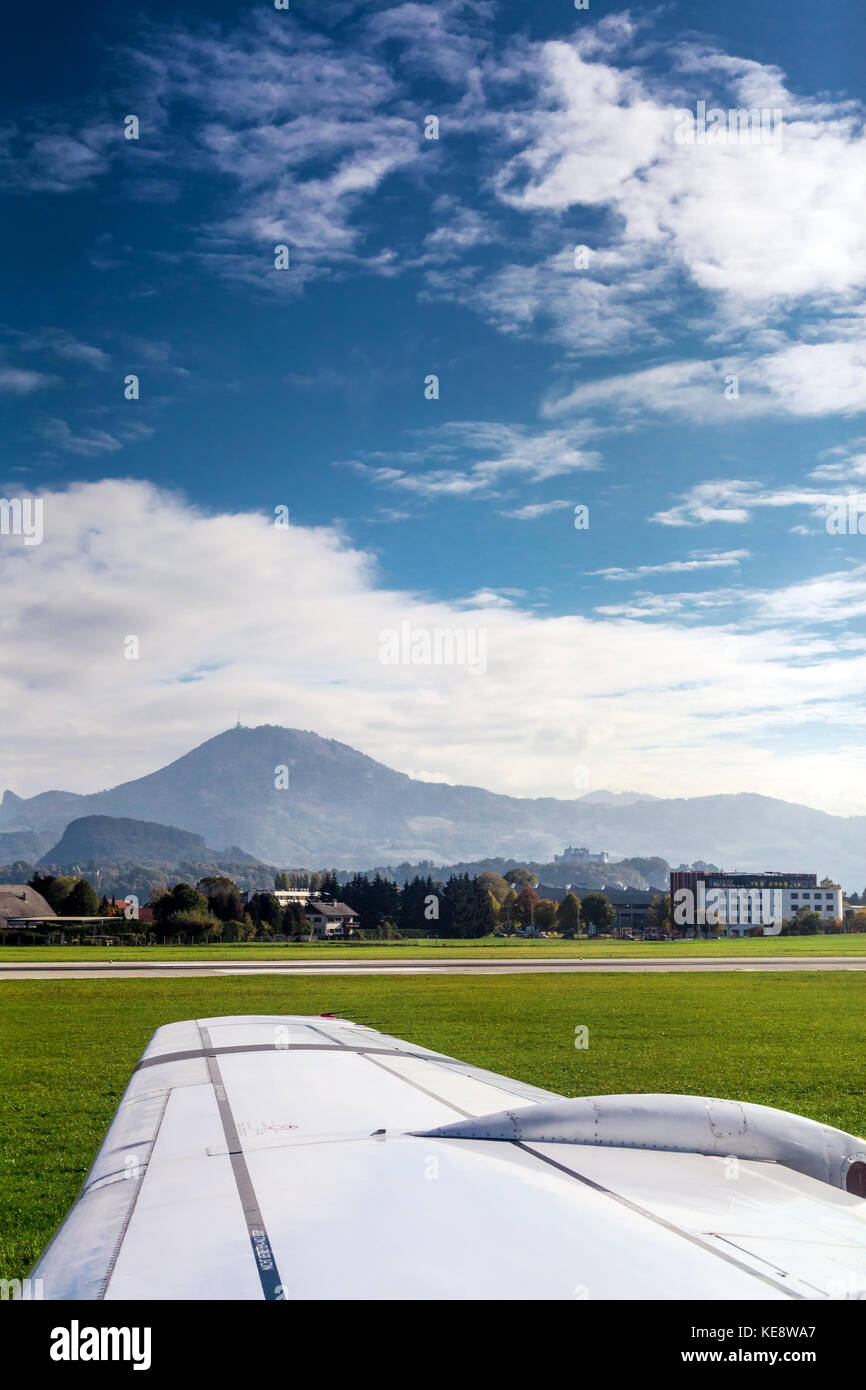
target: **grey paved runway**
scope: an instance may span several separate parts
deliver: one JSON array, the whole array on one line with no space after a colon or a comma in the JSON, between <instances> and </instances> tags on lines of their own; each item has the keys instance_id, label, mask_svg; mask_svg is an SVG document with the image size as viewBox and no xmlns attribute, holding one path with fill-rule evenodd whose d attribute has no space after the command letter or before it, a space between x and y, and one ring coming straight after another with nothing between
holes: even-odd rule
<instances>
[{"instance_id":1,"label":"grey paved runway","mask_svg":"<svg viewBox=\"0 0 866 1390\"><path fill-rule=\"evenodd\" d=\"M832 971L866 971L866 956L824 956L802 957L695 957L598 959L556 958L545 960L395 960L336 961L330 964L308 964L303 962L253 961L231 963L182 961L125 961L0 963L0 979L185 978L255 974L299 975L466 974L481 975L596 972L601 973L751 972Z\"/></svg>"}]
</instances>

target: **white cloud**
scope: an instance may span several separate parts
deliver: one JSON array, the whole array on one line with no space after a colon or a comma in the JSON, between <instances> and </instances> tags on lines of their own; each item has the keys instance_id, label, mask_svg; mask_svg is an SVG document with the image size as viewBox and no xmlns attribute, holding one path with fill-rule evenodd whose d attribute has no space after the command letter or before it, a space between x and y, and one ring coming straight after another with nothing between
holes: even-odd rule
<instances>
[{"instance_id":1,"label":"white cloud","mask_svg":"<svg viewBox=\"0 0 866 1390\"><path fill-rule=\"evenodd\" d=\"M486 274L460 278L441 273L428 275L425 296L470 305L506 334L518 334L533 330L544 334L572 349L601 354L631 349L639 343L664 341L649 321L661 291L667 292L662 271L634 265L622 252L588 248L591 269L575 268L576 245L531 264L507 264Z\"/></svg>"},{"instance_id":2,"label":"white cloud","mask_svg":"<svg viewBox=\"0 0 866 1390\"><path fill-rule=\"evenodd\" d=\"M387 271L391 259L385 248L374 251L362 246L361 207L389 176L417 159L423 143L422 122L399 109L401 86L368 42L345 43L305 28L297 20L279 27L266 17L257 17L222 35L166 27L137 55L163 112L182 102L188 111L184 124L172 127L175 156L183 166L218 173L227 191L223 212L202 229L204 263L226 276L293 291L327 267L349 264ZM286 242L297 256L294 275L274 275L263 251Z\"/></svg>"},{"instance_id":3,"label":"white cloud","mask_svg":"<svg viewBox=\"0 0 866 1390\"><path fill-rule=\"evenodd\" d=\"M850 441L847 445L837 446L822 452L820 464L809 475L817 481L825 482L846 481L857 481L866 479L866 437Z\"/></svg>"},{"instance_id":4,"label":"white cloud","mask_svg":"<svg viewBox=\"0 0 866 1390\"><path fill-rule=\"evenodd\" d=\"M536 321L574 348L603 351L660 334L683 285L703 291L723 330L757 327L805 303L844 324L861 312L866 291L866 164L862 106L794 96L778 68L690 42L637 43L643 22L627 14L567 24L570 38L544 42L516 39L488 0L444 0L434 5L404 3L361 14L350 5L344 25L307 26L299 14L282 26L258 14L233 27L150 26L119 59L121 91L137 90L151 144L124 142L112 92L98 97L99 111L50 122L39 111L24 128L0 131L0 164L16 187L60 192L91 184L109 167L123 171L131 194L169 196L181 179L218 174L221 192L200 232L200 263L225 277L294 293L319 274L364 269L385 276L438 259L453 263L501 236L477 205L443 217L443 198L458 206L448 172L481 187L480 196L530 218L532 260L488 266L473 284L469 302L508 333ZM699 98L718 104L781 107L786 122L780 146L685 146L674 139L676 109ZM590 273L569 283L558 271L550 235L580 207L604 216L604 251L622 261L618 274ZM399 232L374 207L392 175L406 174L430 223L411 248L394 246ZM420 74L444 80L447 97L432 114L419 106L411 84ZM269 274L265 250L285 240L298 256L294 276ZM431 276L427 292L460 298L456 276ZM451 146L445 171L445 140L483 136L481 150ZM427 113L442 120L441 141L422 138Z\"/></svg>"},{"instance_id":5,"label":"white cloud","mask_svg":"<svg viewBox=\"0 0 866 1390\"><path fill-rule=\"evenodd\" d=\"M566 499L555 499L543 503L527 504L516 509L502 511L501 515L521 521L531 521L556 511L571 508L574 504Z\"/></svg>"},{"instance_id":6,"label":"white cloud","mask_svg":"<svg viewBox=\"0 0 866 1390\"><path fill-rule=\"evenodd\" d=\"M810 663L844 651L860 652L866 649L866 638L854 632L849 634L819 635L819 629L832 626L838 628L866 614L866 564L854 564L850 569L821 574L775 589L718 588L706 591L657 594L642 592L619 604L599 606L595 611L602 617L656 620L679 620L705 623L725 610L725 631L743 630L793 633L797 628L812 635L800 639L800 660ZM852 560L860 557L859 536L852 539Z\"/></svg>"},{"instance_id":7,"label":"white cloud","mask_svg":"<svg viewBox=\"0 0 866 1390\"><path fill-rule=\"evenodd\" d=\"M646 263L686 272L694 285L714 295L721 311L736 323L746 313L756 318L816 296L829 308L842 309L866 290L866 223L859 211L866 201L866 147L861 110L851 103L841 108L793 99L776 68L694 47L676 46L669 50L680 68L665 76L588 59L589 50L579 36L572 42L557 41L521 49L513 59L537 88L531 109L515 116L510 133L521 148L504 163L496 183L501 198L524 212L565 211L582 206L607 208L621 220L620 244L640 253ZM772 146L732 143L716 146L677 143L676 109L693 109L697 98L727 110L743 104L783 108L783 138ZM653 57L664 57L663 47L654 45Z\"/></svg>"},{"instance_id":8,"label":"white cloud","mask_svg":"<svg viewBox=\"0 0 866 1390\"><path fill-rule=\"evenodd\" d=\"M427 77L432 71L459 87L479 80L478 65L490 44L490 21L494 20L495 10L491 0L438 0L437 4L404 3L391 6L371 16L366 26L366 33L374 43L397 42L401 47L400 57L403 63Z\"/></svg>"},{"instance_id":9,"label":"white cloud","mask_svg":"<svg viewBox=\"0 0 866 1390\"><path fill-rule=\"evenodd\" d=\"M454 497L485 494L489 491L488 479L451 470L432 470L419 474L411 474L396 468L371 466L354 460L351 466L371 483L409 492L428 499L445 496Z\"/></svg>"},{"instance_id":10,"label":"white cloud","mask_svg":"<svg viewBox=\"0 0 866 1390\"><path fill-rule=\"evenodd\" d=\"M532 114L523 115L524 148L505 163L495 182L501 199L522 210L554 209L560 212L577 204L600 205L619 201L626 183L637 171L657 160L671 137L671 114L651 98L635 74L600 62L585 62L575 45L559 40L532 47L527 53L527 65L538 86Z\"/></svg>"},{"instance_id":11,"label":"white cloud","mask_svg":"<svg viewBox=\"0 0 866 1390\"><path fill-rule=\"evenodd\" d=\"M76 431L62 418L51 418L42 423L39 432L44 441L52 448L80 456L97 457L118 452L124 445L149 436L153 430L141 422L123 425L112 432L91 428Z\"/></svg>"},{"instance_id":12,"label":"white cloud","mask_svg":"<svg viewBox=\"0 0 866 1390\"><path fill-rule=\"evenodd\" d=\"M36 371L8 366L0 366L0 393L22 396L28 395L38 390L53 384L55 380L51 375Z\"/></svg>"},{"instance_id":13,"label":"white cloud","mask_svg":"<svg viewBox=\"0 0 866 1390\"><path fill-rule=\"evenodd\" d=\"M720 479L697 484L686 493L682 500L673 507L654 514L650 520L669 526L683 527L718 523L741 524L751 520L755 509L780 509L794 506L808 508L815 514L822 512L826 518L826 507L845 494L808 488L801 485L766 489L756 482L733 479Z\"/></svg>"},{"instance_id":14,"label":"white cloud","mask_svg":"<svg viewBox=\"0 0 866 1390\"><path fill-rule=\"evenodd\" d=\"M282 25L272 15L247 17L233 28L152 25L124 52L115 52L120 93L98 92L91 103L113 114L88 119L70 114L59 120L38 110L24 126L0 129L0 168L13 188L29 192L66 192L90 185L110 171L128 176L127 196L168 199L202 173L220 178L219 193L206 200L211 216L200 228L198 255L202 264L227 277L292 292L332 266L351 265L388 272L393 253L361 245L371 227L361 225L360 209L390 175L416 160L424 142L421 119L403 110L404 84L393 75L368 34L359 44L308 29L297 15ZM133 90L144 136L139 143L124 140L120 103L129 101ZM293 275L273 274L273 246L287 242L297 257Z\"/></svg>"},{"instance_id":15,"label":"white cloud","mask_svg":"<svg viewBox=\"0 0 866 1390\"><path fill-rule=\"evenodd\" d=\"M851 570L816 576L795 584L762 594L756 617L757 621L790 623L805 622L810 624L841 623L866 615L866 565L862 564ZM854 546L863 537L852 538ZM853 553L859 556L859 545Z\"/></svg>"},{"instance_id":16,"label":"white cloud","mask_svg":"<svg viewBox=\"0 0 866 1390\"><path fill-rule=\"evenodd\" d=\"M535 431L523 426L485 421L450 422L424 432L421 449L375 455L372 462L351 461L351 466L373 483L429 498L440 496L494 496L496 485L510 474L531 485L571 473L600 468L598 452L581 447L588 432L581 428ZM466 466L467 456L482 455Z\"/></svg>"},{"instance_id":17,"label":"white cloud","mask_svg":"<svg viewBox=\"0 0 866 1390\"><path fill-rule=\"evenodd\" d=\"M760 416L816 417L832 414L849 415L866 409L866 339L848 341L789 345L774 353L752 358L741 356L705 361L679 361L577 385L563 396L550 396L543 409L544 416L554 418L578 411L608 407L629 418L675 414L689 419L719 423Z\"/></svg>"},{"instance_id":18,"label":"white cloud","mask_svg":"<svg viewBox=\"0 0 866 1390\"><path fill-rule=\"evenodd\" d=\"M862 739L866 652L854 642L813 643L780 621L759 631L582 617L545 617L476 594L473 608L378 588L372 560L328 529L276 529L265 515L209 515L138 482L105 481L45 495L45 539L37 548L1 541L4 646L17 655L0 677L4 718L4 781L23 795L52 787L91 791L150 771L233 722L286 724L341 739L395 767L434 768L447 779L522 794L572 796L571 767L587 765L595 786L610 784L691 794L749 789L836 808L845 800L864 805L861 766L803 750L797 732L816 718L850 730L849 744ZM406 620L416 627L483 628L487 634L487 673L473 678L459 667L382 666L379 635ZM139 636L141 660L124 660L124 638ZM786 731L785 757L767 748L769 734ZM836 609L851 600L830 577ZM796 601L769 601L795 616Z\"/></svg>"},{"instance_id":19,"label":"white cloud","mask_svg":"<svg viewBox=\"0 0 866 1390\"><path fill-rule=\"evenodd\" d=\"M686 560L674 560L659 564L638 566L632 569L614 567L591 572L610 580L628 580L646 577L653 574L686 573L708 569L727 568L738 568L742 560L749 557L748 550L693 552Z\"/></svg>"},{"instance_id":20,"label":"white cloud","mask_svg":"<svg viewBox=\"0 0 866 1390\"><path fill-rule=\"evenodd\" d=\"M28 332L20 337L20 345L27 351L46 352L70 362L100 370L106 370L110 365L111 358L104 350L93 345L82 342L64 330L56 328L46 328Z\"/></svg>"},{"instance_id":21,"label":"white cloud","mask_svg":"<svg viewBox=\"0 0 866 1390\"><path fill-rule=\"evenodd\" d=\"M94 183L108 168L112 159L123 143L121 123L102 119L85 121L75 125L68 123L53 124L40 115L25 127L7 126L0 133L0 168L9 188L29 192L66 193Z\"/></svg>"},{"instance_id":22,"label":"white cloud","mask_svg":"<svg viewBox=\"0 0 866 1390\"><path fill-rule=\"evenodd\" d=\"M477 210L461 203L451 195L442 194L434 202L431 210L437 224L424 240L424 251L417 263L438 262L458 259L474 248L489 244L497 239L497 234L487 218Z\"/></svg>"},{"instance_id":23,"label":"white cloud","mask_svg":"<svg viewBox=\"0 0 866 1390\"><path fill-rule=\"evenodd\" d=\"M710 591L657 594L649 592L639 592L620 603L598 605L594 611L601 617L613 619L646 620L663 619L673 621L696 622L714 618L721 623L721 610L737 611L745 608L745 593L737 589L715 589Z\"/></svg>"}]
</instances>

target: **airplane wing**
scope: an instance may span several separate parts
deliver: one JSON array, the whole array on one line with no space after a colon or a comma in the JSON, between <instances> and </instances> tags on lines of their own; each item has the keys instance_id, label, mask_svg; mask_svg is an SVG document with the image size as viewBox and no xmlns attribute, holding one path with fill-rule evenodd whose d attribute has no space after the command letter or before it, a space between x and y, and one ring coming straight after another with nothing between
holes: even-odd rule
<instances>
[{"instance_id":1,"label":"airplane wing","mask_svg":"<svg viewBox=\"0 0 866 1390\"><path fill-rule=\"evenodd\" d=\"M177 1022L158 1029L137 1066L76 1203L33 1271L46 1299L739 1299L787 1300L866 1297L866 1143L786 1112L699 1097L625 1096L569 1100L335 1017L239 1016Z\"/></svg>"}]
</instances>

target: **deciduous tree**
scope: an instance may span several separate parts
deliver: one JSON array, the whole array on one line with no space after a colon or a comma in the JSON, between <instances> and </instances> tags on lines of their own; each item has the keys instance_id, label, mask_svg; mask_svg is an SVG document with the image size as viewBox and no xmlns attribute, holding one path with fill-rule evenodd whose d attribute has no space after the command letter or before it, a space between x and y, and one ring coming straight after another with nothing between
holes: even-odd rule
<instances>
[{"instance_id":1,"label":"deciduous tree","mask_svg":"<svg viewBox=\"0 0 866 1390\"><path fill-rule=\"evenodd\" d=\"M581 902L581 912L584 922L593 928L598 933L609 931L616 920L616 912L606 896L599 892L590 892L585 895Z\"/></svg>"}]
</instances>

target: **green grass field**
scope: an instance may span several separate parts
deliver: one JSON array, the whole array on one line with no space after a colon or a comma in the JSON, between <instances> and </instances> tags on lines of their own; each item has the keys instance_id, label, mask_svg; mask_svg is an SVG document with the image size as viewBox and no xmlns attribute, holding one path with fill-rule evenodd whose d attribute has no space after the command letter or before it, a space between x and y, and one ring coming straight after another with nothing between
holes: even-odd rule
<instances>
[{"instance_id":1,"label":"green grass field","mask_svg":"<svg viewBox=\"0 0 866 1390\"><path fill-rule=\"evenodd\" d=\"M156 1026L183 1018L245 1013L335 1013L567 1095L651 1091L730 1096L790 1109L856 1133L866 1133L866 981L859 974L805 973L662 976L562 975L490 977L341 977L64 981L4 981L0 991L0 1278L23 1277L71 1203L104 1134L133 1067ZM589 1026L589 1050L574 1050L574 1029Z\"/></svg>"},{"instance_id":2,"label":"green grass field","mask_svg":"<svg viewBox=\"0 0 866 1390\"><path fill-rule=\"evenodd\" d=\"M0 946L0 964L22 962L82 961L261 960L421 959L428 955L437 958L498 958L505 953L514 958L587 958L703 956L773 956L866 955L866 932L808 937L773 937L692 941L651 942L542 939L533 941L487 937L474 942L447 940L423 940L416 944L380 942L365 944L220 945L208 946L99 947L91 946Z\"/></svg>"}]
</instances>

